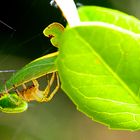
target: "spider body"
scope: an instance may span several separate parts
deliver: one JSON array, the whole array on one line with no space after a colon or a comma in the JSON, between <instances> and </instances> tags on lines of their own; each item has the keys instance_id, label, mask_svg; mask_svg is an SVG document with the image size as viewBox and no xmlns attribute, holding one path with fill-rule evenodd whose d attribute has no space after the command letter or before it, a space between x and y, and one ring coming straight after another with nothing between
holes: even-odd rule
<instances>
[{"instance_id":1,"label":"spider body","mask_svg":"<svg viewBox=\"0 0 140 140\"><path fill-rule=\"evenodd\" d=\"M28 86L28 87L24 84L22 84L23 90L21 91L19 91L15 86L17 94L23 99L28 102L35 100L35 101L42 102L46 102L50 101L58 90L59 88L59 80L58 76L56 72L53 72L51 77L49 81L48 79L48 82L46 83L48 83L44 91L40 90L39 88L39 84L37 80L36 79L32 80L33 84L32 86ZM50 94L50 91L51 87L55 79L56 76L57 83L56 87L54 89Z\"/></svg>"}]
</instances>

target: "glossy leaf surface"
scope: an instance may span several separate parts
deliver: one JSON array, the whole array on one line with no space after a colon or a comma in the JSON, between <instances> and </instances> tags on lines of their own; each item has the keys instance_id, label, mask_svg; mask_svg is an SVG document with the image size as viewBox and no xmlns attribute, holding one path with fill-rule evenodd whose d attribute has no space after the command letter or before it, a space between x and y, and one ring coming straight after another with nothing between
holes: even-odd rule
<instances>
[{"instance_id":1,"label":"glossy leaf surface","mask_svg":"<svg viewBox=\"0 0 140 140\"><path fill-rule=\"evenodd\" d=\"M114 20L107 22L101 22L102 18L99 22L82 23L82 25L78 27L67 29L61 38L61 44L57 61L60 78L62 84L62 88L75 104L79 110L83 112L91 118L99 122L107 125L112 128L117 129L135 130L140 129L140 98L139 100L140 76L139 74L140 70L140 35L134 32L139 32L138 27L135 31L135 26L131 26L131 30L127 28L125 22L117 26L113 24ZM124 22L126 20L128 26L132 21L136 26L139 24L137 19L130 17L125 19L125 15L116 13L113 12L112 16L116 17L118 15L118 20L123 17ZM89 14L79 15L81 16L87 16L87 20L89 20ZM94 13L91 9L89 13ZM105 12L110 13L110 10Z\"/></svg>"},{"instance_id":2,"label":"glossy leaf surface","mask_svg":"<svg viewBox=\"0 0 140 140\"><path fill-rule=\"evenodd\" d=\"M140 33L140 21L136 18L133 16L131 16L127 14L117 10L107 8L95 6L83 6L78 9L79 13L79 14L81 21L92 21L97 22L97 21L108 23L112 23L110 24L116 25L123 28L136 33Z\"/></svg>"}]
</instances>

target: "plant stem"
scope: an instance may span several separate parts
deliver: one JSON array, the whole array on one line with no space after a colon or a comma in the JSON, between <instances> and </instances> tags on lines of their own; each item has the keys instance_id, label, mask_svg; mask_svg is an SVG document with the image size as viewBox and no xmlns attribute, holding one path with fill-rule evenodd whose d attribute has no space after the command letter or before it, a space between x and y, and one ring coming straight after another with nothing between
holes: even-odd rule
<instances>
[{"instance_id":1,"label":"plant stem","mask_svg":"<svg viewBox=\"0 0 140 140\"><path fill-rule=\"evenodd\" d=\"M78 14L77 9L73 0L55 0L57 4L61 10L68 23L70 27L73 27L79 25L80 23L79 15Z\"/></svg>"}]
</instances>

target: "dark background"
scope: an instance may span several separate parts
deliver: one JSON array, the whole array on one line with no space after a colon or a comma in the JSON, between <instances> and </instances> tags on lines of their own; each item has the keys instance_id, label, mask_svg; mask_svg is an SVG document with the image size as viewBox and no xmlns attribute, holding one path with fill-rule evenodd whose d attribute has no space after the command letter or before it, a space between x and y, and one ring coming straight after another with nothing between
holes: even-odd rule
<instances>
[{"instance_id":1,"label":"dark background","mask_svg":"<svg viewBox=\"0 0 140 140\"><path fill-rule=\"evenodd\" d=\"M103 140L125 140L123 139L132 140L140 140L140 133L138 132L116 131L110 130L106 127L100 124L94 122L87 117L83 114L77 111L76 108L66 95L60 90L58 94L54 98L51 102L47 103L39 103L33 102L29 104L29 108L26 112L18 114L8 114L0 113L0 139L3 140L18 140L16 139L25 140L67 140ZM51 6L49 0L6 0L1 2L0 7L0 20L4 22L14 29L11 29L4 25L5 24L0 23L0 70L13 69L17 70L32 60L56 50L50 43L49 39L44 36L42 32L46 26L53 22L59 22L66 26L66 22L61 13L59 9ZM117 9L139 17L140 15L139 6L140 8L140 0L78 0L74 1L79 5L79 3L83 5L97 5ZM0 73L0 84L4 84L4 81L10 77L12 73Z\"/></svg>"},{"instance_id":2,"label":"dark background","mask_svg":"<svg viewBox=\"0 0 140 140\"><path fill-rule=\"evenodd\" d=\"M2 24L0 24L0 30L2 37L1 36L2 39L0 43L1 50L5 51L4 52L17 55L30 58L35 58L42 55L42 54L51 52L54 48L50 47L49 41L42 33L43 29L48 25L53 22L59 22L65 25L65 19L63 18L59 9L54 7L50 5L50 1L48 0L39 0L41 1L35 0L15 0L9 1L11 0L5 0L0 6L0 14L1 12L0 20L4 22L16 30L16 31L10 29L6 26ZM101 1L97 0L93 3L96 5L100 5L98 4L108 7L112 6L111 5L110 3L104 0L100 2ZM77 1L77 6L80 3L84 5L87 4L91 4L94 2L88 2L85 0L83 1Z\"/></svg>"}]
</instances>

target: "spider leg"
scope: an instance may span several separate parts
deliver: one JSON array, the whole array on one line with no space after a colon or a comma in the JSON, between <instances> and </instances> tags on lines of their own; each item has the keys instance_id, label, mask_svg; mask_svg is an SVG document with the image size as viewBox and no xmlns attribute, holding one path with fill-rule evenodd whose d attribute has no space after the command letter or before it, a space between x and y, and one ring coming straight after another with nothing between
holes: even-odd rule
<instances>
[{"instance_id":1,"label":"spider leg","mask_svg":"<svg viewBox=\"0 0 140 140\"><path fill-rule=\"evenodd\" d=\"M6 87L6 84L5 86L5 92L9 97L9 93Z\"/></svg>"},{"instance_id":2,"label":"spider leg","mask_svg":"<svg viewBox=\"0 0 140 140\"><path fill-rule=\"evenodd\" d=\"M35 100L41 102L42 100L42 91L39 90L39 84L37 80L35 79L33 80L32 80L34 87L34 91L32 92L31 93Z\"/></svg>"},{"instance_id":3,"label":"spider leg","mask_svg":"<svg viewBox=\"0 0 140 140\"><path fill-rule=\"evenodd\" d=\"M39 101L42 102L46 101L46 99L50 91L51 85L53 84L55 77L55 73L52 73L51 79L49 80L47 80L47 85L44 91L41 92L42 96L42 99Z\"/></svg>"},{"instance_id":4,"label":"spider leg","mask_svg":"<svg viewBox=\"0 0 140 140\"><path fill-rule=\"evenodd\" d=\"M54 81L56 73L54 72L53 71L51 78L49 82L50 87L51 87Z\"/></svg>"},{"instance_id":5,"label":"spider leg","mask_svg":"<svg viewBox=\"0 0 140 140\"><path fill-rule=\"evenodd\" d=\"M32 81L34 86L38 89L39 88L39 84L37 80L35 79L33 80Z\"/></svg>"},{"instance_id":6,"label":"spider leg","mask_svg":"<svg viewBox=\"0 0 140 140\"><path fill-rule=\"evenodd\" d=\"M10 95L5 85L5 92L10 99L12 103L17 104L18 106L18 104Z\"/></svg>"},{"instance_id":7,"label":"spider leg","mask_svg":"<svg viewBox=\"0 0 140 140\"><path fill-rule=\"evenodd\" d=\"M27 88L27 87L23 82L22 86L25 91Z\"/></svg>"},{"instance_id":8,"label":"spider leg","mask_svg":"<svg viewBox=\"0 0 140 140\"><path fill-rule=\"evenodd\" d=\"M24 101L25 99L23 95L22 93L21 95L22 91L21 93L15 85L13 85L15 90L19 97L23 99ZM27 88L25 84L23 82L22 86L25 91Z\"/></svg>"},{"instance_id":9,"label":"spider leg","mask_svg":"<svg viewBox=\"0 0 140 140\"><path fill-rule=\"evenodd\" d=\"M39 89L40 96L41 94L42 96L39 101L40 102L44 102L45 101L45 97L46 99L48 95L49 94L51 85L50 84L53 83L54 78L53 74L50 81L47 79L47 85L44 91L40 91ZM51 83L50 82L51 80Z\"/></svg>"},{"instance_id":10,"label":"spider leg","mask_svg":"<svg viewBox=\"0 0 140 140\"><path fill-rule=\"evenodd\" d=\"M49 83L49 87L50 87L54 81L55 78L55 74L56 76L57 84L55 88L52 92L48 97L46 96L47 97L42 100L46 102L47 102L51 100L58 90L60 86L59 78L57 73L55 72L54 72ZM46 90L44 91L47 92L47 96L50 90L51 89L49 88L49 90ZM48 86L46 87L48 88Z\"/></svg>"},{"instance_id":11,"label":"spider leg","mask_svg":"<svg viewBox=\"0 0 140 140\"><path fill-rule=\"evenodd\" d=\"M19 105L20 104L19 100L17 103L17 100L16 100L10 96L10 95L5 85L5 92L9 98L10 100L13 104Z\"/></svg>"}]
</instances>

